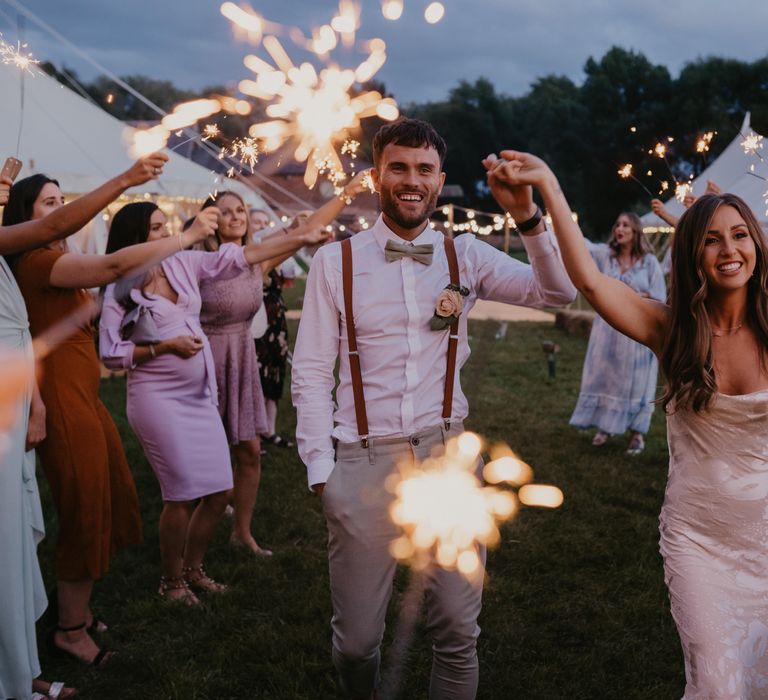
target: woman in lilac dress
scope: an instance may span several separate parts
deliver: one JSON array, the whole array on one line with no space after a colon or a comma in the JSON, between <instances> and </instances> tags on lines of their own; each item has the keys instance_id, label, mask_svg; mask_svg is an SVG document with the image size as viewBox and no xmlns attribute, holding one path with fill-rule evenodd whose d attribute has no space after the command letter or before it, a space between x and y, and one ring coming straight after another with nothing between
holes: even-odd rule
<instances>
[{"instance_id":1,"label":"woman in lilac dress","mask_svg":"<svg viewBox=\"0 0 768 700\"><path fill-rule=\"evenodd\" d=\"M261 472L260 435L269 431L255 348L250 331L251 322L263 301L263 280L273 268L306 244L307 235L323 240L328 236L321 232L364 187L362 172L347 184L340 197L334 197L297 227L283 230L261 240L258 246L266 251L280 241L293 241L293 246L232 277L206 281L201 287L202 305L201 320L204 331L209 338L215 364L218 389L218 406L229 441L233 448L236 464L234 479L234 523L230 542L260 556L271 556L273 552L259 546L251 532L251 523L257 498ZM241 196L227 190L208 200L203 204L203 210L214 205L220 210L216 235L205 242L208 250L217 250L226 243L244 247L251 239L250 221L247 208Z\"/></svg>"},{"instance_id":2,"label":"woman in lilac dress","mask_svg":"<svg viewBox=\"0 0 768 700\"><path fill-rule=\"evenodd\" d=\"M164 504L159 525L162 570L159 595L193 604L199 602L193 591L220 592L226 588L207 576L202 566L204 555L218 521L226 505L233 482L227 439L217 409L216 372L210 346L200 324L200 284L206 281L235 278L263 259L290 251L298 242L291 236L267 246L222 246L218 252L182 251L129 284L110 285L105 292L100 331L100 351L107 367L128 370L127 415L159 480ZM153 204L140 203L126 206L113 219L107 247L110 252L145 241L151 235L166 236L164 214ZM148 309L156 325L159 342L139 345L122 338L120 327L126 312L139 305ZM218 210L213 208L199 215L188 232L199 226L210 226L217 221ZM319 235L300 237L300 245L321 239Z\"/></svg>"}]
</instances>

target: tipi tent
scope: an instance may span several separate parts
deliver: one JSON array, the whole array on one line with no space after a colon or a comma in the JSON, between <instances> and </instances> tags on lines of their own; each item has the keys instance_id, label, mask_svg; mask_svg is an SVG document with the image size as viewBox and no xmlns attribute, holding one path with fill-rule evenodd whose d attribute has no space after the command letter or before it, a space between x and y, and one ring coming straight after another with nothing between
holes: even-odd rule
<instances>
[{"instance_id":1,"label":"tipi tent","mask_svg":"<svg viewBox=\"0 0 768 700\"><path fill-rule=\"evenodd\" d=\"M745 200L756 215L764 228L768 228L768 206L765 201L768 188L768 182L761 178L768 178L768 167L754 155L745 153L742 143L746 137L752 135L763 138L750 127L750 113L747 111L740 131L715 161L710 164L692 183L694 196L703 194L708 180L712 180L725 192L736 194ZM666 227L668 225L651 212L641 217L644 228ZM684 212L684 205L673 197L665 205L670 213L678 217Z\"/></svg>"},{"instance_id":2,"label":"tipi tent","mask_svg":"<svg viewBox=\"0 0 768 700\"><path fill-rule=\"evenodd\" d=\"M125 140L126 125L50 77L38 71L33 75L23 73L16 67L0 63L0 93L3 97L2 127L0 131L0 162L8 155L17 155L25 163L19 178L36 173L44 173L58 180L65 194L76 195L89 191L130 166L131 162ZM215 189L231 189L239 192L250 206L270 210L261 197L249 188L233 180L217 181L216 174L177 154L166 151L170 159L161 178L128 192L157 198L162 202L181 206L181 217L197 209L197 202ZM89 235L80 238L80 247L91 251L102 249L105 242L104 221L96 220Z\"/></svg>"}]
</instances>

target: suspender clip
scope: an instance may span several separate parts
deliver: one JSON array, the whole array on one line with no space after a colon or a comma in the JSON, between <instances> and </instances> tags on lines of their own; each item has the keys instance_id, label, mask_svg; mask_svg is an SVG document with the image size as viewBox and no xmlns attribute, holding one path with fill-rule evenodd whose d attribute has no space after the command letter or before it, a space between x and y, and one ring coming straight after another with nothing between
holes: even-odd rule
<instances>
[{"instance_id":1,"label":"suspender clip","mask_svg":"<svg viewBox=\"0 0 768 700\"><path fill-rule=\"evenodd\" d=\"M369 448L369 440L368 436L363 436L360 441L361 446L364 450Z\"/></svg>"},{"instance_id":2,"label":"suspender clip","mask_svg":"<svg viewBox=\"0 0 768 700\"><path fill-rule=\"evenodd\" d=\"M444 427L446 431L449 431L450 429L451 423L450 418L446 418L445 420L444 418Z\"/></svg>"},{"instance_id":3,"label":"suspender clip","mask_svg":"<svg viewBox=\"0 0 768 700\"><path fill-rule=\"evenodd\" d=\"M349 356L358 356L359 354L359 352L355 350L356 351L351 351L351 349L348 353Z\"/></svg>"}]
</instances>

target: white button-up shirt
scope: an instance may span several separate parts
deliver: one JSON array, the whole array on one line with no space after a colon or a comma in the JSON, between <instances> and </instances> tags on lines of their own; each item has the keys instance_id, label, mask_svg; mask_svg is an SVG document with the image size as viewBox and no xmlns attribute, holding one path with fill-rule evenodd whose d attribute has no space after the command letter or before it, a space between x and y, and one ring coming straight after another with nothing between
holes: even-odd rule
<instances>
[{"instance_id":1,"label":"white button-up shirt","mask_svg":"<svg viewBox=\"0 0 768 700\"><path fill-rule=\"evenodd\" d=\"M356 234L351 240L353 263L353 305L370 437L403 436L441 424L449 329L434 332L429 326L438 296L450 281L442 234L428 226L412 243L434 245L433 263L428 266L407 257L388 264L383 250L388 239L404 243L380 218L370 230ZM293 359L292 394L298 416L297 439L299 454L307 466L310 486L326 481L335 464L332 437L347 443L358 439L348 355L347 328L343 294L340 243L334 243L319 249L311 264ZM470 355L467 339L467 314L478 298L534 307L570 304L577 294L565 271L552 233L545 232L522 237L531 265L515 260L467 233L455 239L461 285L469 289L460 318L455 384L451 420L465 420L469 408L459 382L459 371ZM332 394L335 385L334 368L339 357L339 377L335 411Z\"/></svg>"}]
</instances>

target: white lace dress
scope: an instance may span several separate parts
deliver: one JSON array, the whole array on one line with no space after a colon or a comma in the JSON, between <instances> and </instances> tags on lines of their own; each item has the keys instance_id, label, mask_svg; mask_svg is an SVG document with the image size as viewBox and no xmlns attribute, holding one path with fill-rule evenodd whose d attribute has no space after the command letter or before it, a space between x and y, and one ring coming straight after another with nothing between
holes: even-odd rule
<instances>
[{"instance_id":1,"label":"white lace dress","mask_svg":"<svg viewBox=\"0 0 768 700\"><path fill-rule=\"evenodd\" d=\"M673 615L678 629L685 658L686 686L684 700L739 700L768 698L768 486L768 390L741 396L717 395L711 410L698 414L680 409L667 417L670 455L669 479L660 520L661 548Z\"/></svg>"}]
</instances>

